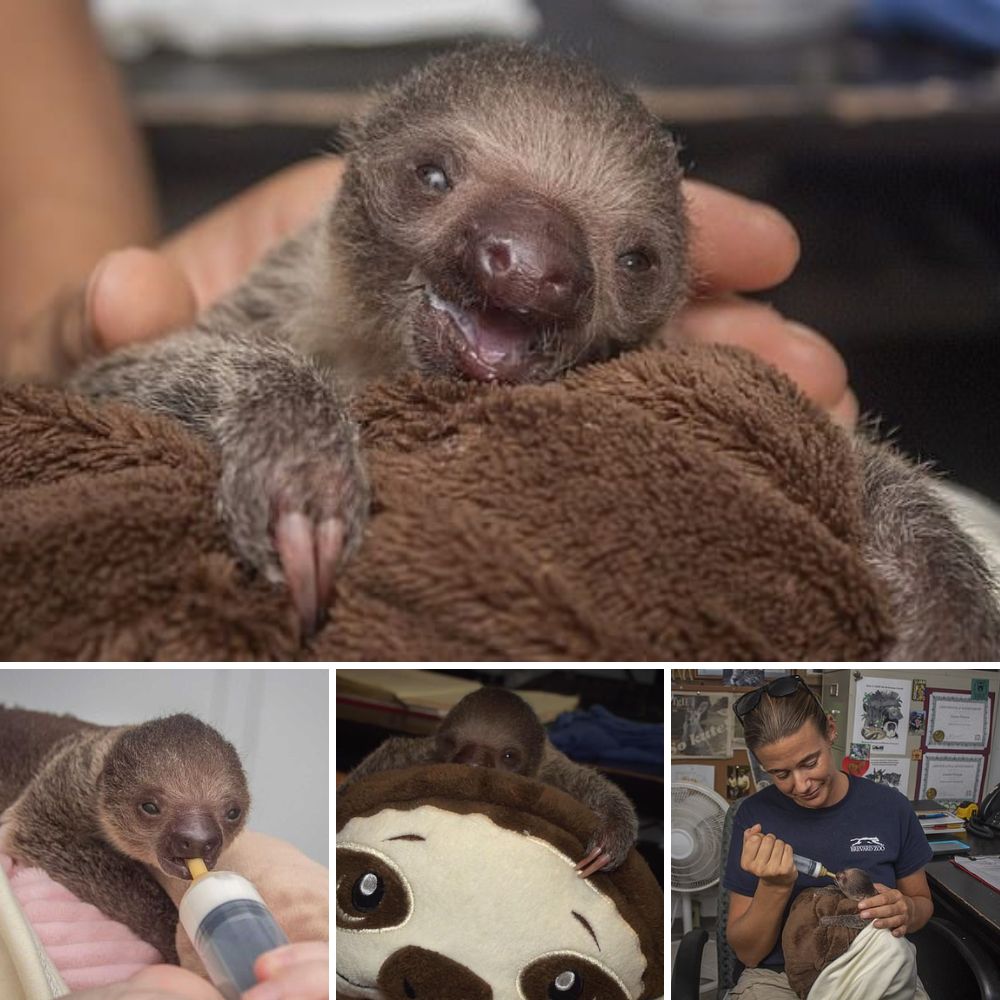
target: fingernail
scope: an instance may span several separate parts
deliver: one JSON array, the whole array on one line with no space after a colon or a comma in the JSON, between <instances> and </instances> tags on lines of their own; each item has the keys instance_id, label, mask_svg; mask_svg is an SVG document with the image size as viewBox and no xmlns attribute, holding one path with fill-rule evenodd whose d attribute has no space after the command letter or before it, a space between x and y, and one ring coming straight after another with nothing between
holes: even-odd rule
<instances>
[{"instance_id":1,"label":"fingernail","mask_svg":"<svg viewBox=\"0 0 1000 1000\"><path fill-rule=\"evenodd\" d=\"M787 216L773 206L765 202L753 201L757 219L767 228L778 229L792 238L797 245L801 248L801 240L795 227ZM800 255L800 248L796 253L796 258Z\"/></svg>"},{"instance_id":2,"label":"fingernail","mask_svg":"<svg viewBox=\"0 0 1000 1000\"><path fill-rule=\"evenodd\" d=\"M785 324L790 333L804 343L813 346L821 347L825 352L829 350L829 343L822 335L812 328L800 322L792 320L785 320Z\"/></svg>"},{"instance_id":3,"label":"fingernail","mask_svg":"<svg viewBox=\"0 0 1000 1000\"><path fill-rule=\"evenodd\" d=\"M87 283L84 295L84 317L87 328L93 331L95 324L95 303L96 290L111 261L118 255L117 251L105 255L98 263L92 271Z\"/></svg>"}]
</instances>

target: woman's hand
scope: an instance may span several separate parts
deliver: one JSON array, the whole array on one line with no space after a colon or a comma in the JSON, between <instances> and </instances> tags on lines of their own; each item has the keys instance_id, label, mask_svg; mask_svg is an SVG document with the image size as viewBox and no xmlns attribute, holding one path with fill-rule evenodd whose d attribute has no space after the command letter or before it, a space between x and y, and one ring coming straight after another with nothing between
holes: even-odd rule
<instances>
[{"instance_id":1,"label":"woman's hand","mask_svg":"<svg viewBox=\"0 0 1000 1000\"><path fill-rule=\"evenodd\" d=\"M329 1000L329 947L327 942L312 941L295 943L272 950L260 956L253 967L260 984L243 994L243 1000Z\"/></svg>"},{"instance_id":2,"label":"woman's hand","mask_svg":"<svg viewBox=\"0 0 1000 1000\"><path fill-rule=\"evenodd\" d=\"M800 247L796 232L788 220L775 209L708 184L689 180L684 183L692 229L691 253L697 297L685 307L669 330L695 342L740 345L785 373L837 422L852 429L858 416L858 402L848 386L846 365L833 346L816 331L783 317L770 306L740 297L737 293L763 290L786 280L798 262Z\"/></svg>"},{"instance_id":3,"label":"woman's hand","mask_svg":"<svg viewBox=\"0 0 1000 1000\"><path fill-rule=\"evenodd\" d=\"M69 994L64 1000L222 1000L221 995L207 982L199 976L175 966L156 965L145 968L125 982L103 987L99 987Z\"/></svg>"},{"instance_id":4,"label":"woman's hand","mask_svg":"<svg viewBox=\"0 0 1000 1000\"><path fill-rule=\"evenodd\" d=\"M199 313L237 285L266 252L311 220L336 189L344 164L336 158L324 158L298 163L253 186L171 237L157 250L131 247L108 254L95 266L85 290L63 297L5 346L0 342L0 370L11 378L48 381L61 379L90 354L157 337L191 324ZM698 342L740 345L782 370L837 421L852 427L857 415L857 403L847 384L846 367L836 350L816 332L784 318L768 305L740 298L739 293L771 287L788 277L799 258L799 241L791 224L776 210L707 184L689 180L683 183L692 224L692 260L698 296L684 308L668 333Z\"/></svg>"},{"instance_id":5,"label":"woman's hand","mask_svg":"<svg viewBox=\"0 0 1000 1000\"><path fill-rule=\"evenodd\" d=\"M879 895L868 897L858 902L859 914L864 919L874 918L874 927L891 929L893 936L900 937L907 933L908 925L913 921L913 902L896 888L892 888L880 883L873 883Z\"/></svg>"},{"instance_id":6,"label":"woman's hand","mask_svg":"<svg viewBox=\"0 0 1000 1000\"><path fill-rule=\"evenodd\" d=\"M793 855L792 846L776 838L773 834L762 835L762 825L758 823L744 831L740 864L742 869L758 878L766 884L781 888L790 888L796 881L797 873L792 860Z\"/></svg>"}]
</instances>

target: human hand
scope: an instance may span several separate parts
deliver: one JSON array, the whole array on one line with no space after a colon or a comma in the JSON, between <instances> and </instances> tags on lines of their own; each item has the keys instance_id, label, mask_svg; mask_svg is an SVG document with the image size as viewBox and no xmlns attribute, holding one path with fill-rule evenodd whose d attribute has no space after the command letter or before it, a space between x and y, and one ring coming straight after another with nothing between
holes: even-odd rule
<instances>
[{"instance_id":1,"label":"human hand","mask_svg":"<svg viewBox=\"0 0 1000 1000\"><path fill-rule=\"evenodd\" d=\"M880 883L873 883L878 891L877 895L868 897L859 901L859 916L865 919L874 919L874 927L890 929L894 937L900 937L907 933L907 928L913 917L913 903L899 890Z\"/></svg>"},{"instance_id":2,"label":"human hand","mask_svg":"<svg viewBox=\"0 0 1000 1000\"><path fill-rule=\"evenodd\" d=\"M797 872L793 863L793 852L791 846L777 838L772 834L762 835L762 826L758 823L744 831L740 865L743 870L755 876L766 884L781 888L789 888L796 882Z\"/></svg>"},{"instance_id":3,"label":"human hand","mask_svg":"<svg viewBox=\"0 0 1000 1000\"><path fill-rule=\"evenodd\" d=\"M0 340L0 371L16 380L54 381L66 376L87 356L156 337L191 324L198 314L237 285L263 254L309 221L331 196L340 179L344 163L332 157L298 163L255 185L176 234L156 250L129 248L108 254L96 265L85 290L66 294L19 335ZM836 420L853 428L859 406L847 383L846 367L834 347L813 330L785 320L770 306L741 298L737 293L767 288L785 279L798 261L799 242L789 222L774 209L696 180L683 182L692 224L692 258L697 294L670 327L670 333L695 342L732 344L744 347L783 371Z\"/></svg>"},{"instance_id":4,"label":"human hand","mask_svg":"<svg viewBox=\"0 0 1000 1000\"><path fill-rule=\"evenodd\" d=\"M329 949L327 941L295 942L260 955L253 968L260 984L243 994L243 1000L329 1000Z\"/></svg>"},{"instance_id":5,"label":"human hand","mask_svg":"<svg viewBox=\"0 0 1000 1000\"><path fill-rule=\"evenodd\" d=\"M155 965L143 969L127 981L70 994L64 1000L222 1000L221 995L202 978L177 966Z\"/></svg>"},{"instance_id":6,"label":"human hand","mask_svg":"<svg viewBox=\"0 0 1000 1000\"><path fill-rule=\"evenodd\" d=\"M847 371L843 360L831 344L814 331L798 323L787 321L771 306L739 297L737 293L760 290L776 285L788 277L798 261L800 247L796 233L786 218L772 208L699 181L684 181L692 229L691 255L697 296L681 312L668 331L694 342L731 344L744 347L781 370L836 421L852 429L859 414L857 400L847 385Z\"/></svg>"},{"instance_id":7,"label":"human hand","mask_svg":"<svg viewBox=\"0 0 1000 1000\"><path fill-rule=\"evenodd\" d=\"M154 338L191 324L198 314L236 286L272 247L310 221L337 188L344 164L335 158L319 158L290 166L234 197L169 238L156 250L134 247L110 252L97 263L84 287L67 290L32 321L0 338L0 374L14 381L57 382L70 374L85 358L129 344Z\"/></svg>"}]
</instances>

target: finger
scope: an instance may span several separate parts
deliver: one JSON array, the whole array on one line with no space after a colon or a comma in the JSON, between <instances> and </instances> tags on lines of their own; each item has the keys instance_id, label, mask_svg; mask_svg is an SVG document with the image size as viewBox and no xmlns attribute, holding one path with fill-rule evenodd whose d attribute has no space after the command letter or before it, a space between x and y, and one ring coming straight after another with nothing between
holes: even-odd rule
<instances>
[{"instance_id":1,"label":"finger","mask_svg":"<svg viewBox=\"0 0 1000 1000\"><path fill-rule=\"evenodd\" d=\"M295 164L258 183L186 227L163 244L163 252L188 277L200 311L234 288L266 252L309 222L336 191L343 169L343 163L339 158L324 156Z\"/></svg>"},{"instance_id":2,"label":"finger","mask_svg":"<svg viewBox=\"0 0 1000 1000\"><path fill-rule=\"evenodd\" d=\"M770 864L773 853L774 854L776 846L779 842L773 834L766 834L763 838L759 847L757 857L757 861L766 867Z\"/></svg>"},{"instance_id":3,"label":"finger","mask_svg":"<svg viewBox=\"0 0 1000 1000\"><path fill-rule=\"evenodd\" d=\"M311 518L299 511L285 511L278 514L274 528L274 543L281 565L283 574L299 616L300 627L304 637L309 638L314 634L318 626L319 607L318 603L314 539Z\"/></svg>"},{"instance_id":4,"label":"finger","mask_svg":"<svg viewBox=\"0 0 1000 1000\"><path fill-rule=\"evenodd\" d=\"M179 1000L220 1000L220 995L209 983L192 973L175 966L155 965L145 967L127 981L131 984L151 990L160 990Z\"/></svg>"},{"instance_id":5,"label":"finger","mask_svg":"<svg viewBox=\"0 0 1000 1000\"><path fill-rule=\"evenodd\" d=\"M191 324L196 316L196 302L190 283L176 264L160 253L142 248L129 248L106 255L97 265L87 286L85 312L87 324L93 332L95 341L106 351L130 343L144 341Z\"/></svg>"},{"instance_id":6,"label":"finger","mask_svg":"<svg viewBox=\"0 0 1000 1000\"><path fill-rule=\"evenodd\" d=\"M610 855L602 853L592 863L578 873L579 877L586 878L604 868L611 860Z\"/></svg>"},{"instance_id":7,"label":"finger","mask_svg":"<svg viewBox=\"0 0 1000 1000\"><path fill-rule=\"evenodd\" d=\"M733 296L689 304L674 322L671 331L690 341L709 344L727 344L747 349L788 376L819 406L828 407L841 403L847 388L847 370L844 361L832 345L814 330L794 321L787 321L770 306Z\"/></svg>"},{"instance_id":8,"label":"finger","mask_svg":"<svg viewBox=\"0 0 1000 1000\"><path fill-rule=\"evenodd\" d=\"M794 869L793 856L793 851L790 844L785 843L781 858L782 873L786 873Z\"/></svg>"},{"instance_id":9,"label":"finger","mask_svg":"<svg viewBox=\"0 0 1000 1000\"><path fill-rule=\"evenodd\" d=\"M325 958L321 961L300 961L277 970L274 978L256 986L241 995L244 1000L327 1000L329 987L328 962Z\"/></svg>"},{"instance_id":10,"label":"finger","mask_svg":"<svg viewBox=\"0 0 1000 1000\"><path fill-rule=\"evenodd\" d=\"M602 849L600 845L599 845L594 848L579 861L575 867L577 871L581 870L590 862L600 855Z\"/></svg>"},{"instance_id":11,"label":"finger","mask_svg":"<svg viewBox=\"0 0 1000 1000\"><path fill-rule=\"evenodd\" d=\"M778 284L789 276L800 258L800 245L797 233L789 221L774 208L702 182L687 180L684 184L692 235L691 252L696 288L700 295L712 295L724 292L760 290Z\"/></svg>"},{"instance_id":12,"label":"finger","mask_svg":"<svg viewBox=\"0 0 1000 1000\"><path fill-rule=\"evenodd\" d=\"M827 410L833 420L848 431L853 431L856 427L859 415L859 405L856 395L849 387L840 400Z\"/></svg>"},{"instance_id":13,"label":"finger","mask_svg":"<svg viewBox=\"0 0 1000 1000\"><path fill-rule=\"evenodd\" d=\"M303 941L281 946L264 953L257 958L254 964L254 972L259 980L266 980L271 978L281 969L300 962L323 961L328 960L329 946L325 941Z\"/></svg>"},{"instance_id":14,"label":"finger","mask_svg":"<svg viewBox=\"0 0 1000 1000\"><path fill-rule=\"evenodd\" d=\"M751 827L744 830L743 837L745 842L752 836L760 835L762 828L761 824L757 823Z\"/></svg>"}]
</instances>

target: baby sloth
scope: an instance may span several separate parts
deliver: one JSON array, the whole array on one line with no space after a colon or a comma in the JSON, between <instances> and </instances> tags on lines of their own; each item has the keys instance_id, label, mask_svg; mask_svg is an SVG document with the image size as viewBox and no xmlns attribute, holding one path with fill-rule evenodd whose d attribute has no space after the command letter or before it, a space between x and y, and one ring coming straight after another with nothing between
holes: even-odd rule
<instances>
[{"instance_id":1,"label":"baby sloth","mask_svg":"<svg viewBox=\"0 0 1000 1000\"><path fill-rule=\"evenodd\" d=\"M654 115L583 62L528 47L490 43L437 57L378 95L370 111L350 130L341 192L320 218L267 257L242 286L203 316L195 329L96 360L75 375L70 387L96 398L117 398L175 417L209 439L220 454L219 510L237 556L273 582L286 581L306 635L318 626L329 601L337 568L359 546L369 505L369 484L346 403L369 380L413 372L492 382L521 383L553 379L570 368L647 345L682 305L688 288L686 218L676 146ZM898 636L892 659L1000 659L1000 612L992 579L980 555L955 523L926 473L860 433L852 439L862 491L863 555L885 591Z\"/></svg>"},{"instance_id":2,"label":"baby sloth","mask_svg":"<svg viewBox=\"0 0 1000 1000\"><path fill-rule=\"evenodd\" d=\"M686 229L675 144L635 96L621 92L581 62L514 45L496 44L461 50L433 60L384 92L348 135L346 170L338 197L321 218L269 256L243 286L199 320L197 329L100 359L77 374L71 387L97 398L119 398L178 418L216 443L221 455L220 510L237 554L273 581L286 580L307 632L316 625L329 596L336 567L360 542L370 492L355 429L345 412L345 400L366 381L412 371L489 382L520 383L547 380L580 363L606 358L646 342L679 305L686 289Z\"/></svg>"},{"instance_id":3,"label":"baby sloth","mask_svg":"<svg viewBox=\"0 0 1000 1000\"><path fill-rule=\"evenodd\" d=\"M43 868L51 877L156 947L167 962L176 962L177 909L146 866L151 866L174 878L190 879L184 859L201 857L209 869L245 825L250 795L237 751L217 731L188 714L178 714L132 726L102 727L65 716L0 707L0 849L23 863Z\"/></svg>"},{"instance_id":4,"label":"baby sloth","mask_svg":"<svg viewBox=\"0 0 1000 1000\"><path fill-rule=\"evenodd\" d=\"M875 887L868 873L861 869L855 868L848 868L837 874L835 878L838 889L849 899L857 901L877 895L878 891ZM820 925L848 927L854 929L862 929L871 922L871 918L863 918L856 914L825 915L818 918Z\"/></svg>"},{"instance_id":5,"label":"baby sloth","mask_svg":"<svg viewBox=\"0 0 1000 1000\"><path fill-rule=\"evenodd\" d=\"M588 806L602 822L588 843L576 870L584 878L600 870L610 871L618 868L637 839L638 823L634 806L617 786L592 769L573 762L553 747L532 708L516 694L502 688L484 687L462 698L446 715L434 736L419 738L391 737L354 768L340 788L371 773L429 763L454 763L498 769L534 778L561 789Z\"/></svg>"}]
</instances>

